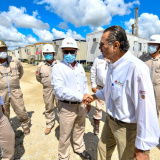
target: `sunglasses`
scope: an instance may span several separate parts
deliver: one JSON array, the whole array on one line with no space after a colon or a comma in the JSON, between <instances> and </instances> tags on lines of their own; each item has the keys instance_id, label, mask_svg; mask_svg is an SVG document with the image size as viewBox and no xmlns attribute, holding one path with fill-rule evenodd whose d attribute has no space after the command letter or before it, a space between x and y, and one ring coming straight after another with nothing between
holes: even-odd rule
<instances>
[{"instance_id":1,"label":"sunglasses","mask_svg":"<svg viewBox=\"0 0 160 160\"><path fill-rule=\"evenodd\" d=\"M70 54L68 53L72 54L75 54L76 52L76 50L63 50L64 55L65 54Z\"/></svg>"},{"instance_id":2,"label":"sunglasses","mask_svg":"<svg viewBox=\"0 0 160 160\"><path fill-rule=\"evenodd\" d=\"M104 43L100 42L99 45L99 47L104 47L102 46L108 43L109 42Z\"/></svg>"}]
</instances>

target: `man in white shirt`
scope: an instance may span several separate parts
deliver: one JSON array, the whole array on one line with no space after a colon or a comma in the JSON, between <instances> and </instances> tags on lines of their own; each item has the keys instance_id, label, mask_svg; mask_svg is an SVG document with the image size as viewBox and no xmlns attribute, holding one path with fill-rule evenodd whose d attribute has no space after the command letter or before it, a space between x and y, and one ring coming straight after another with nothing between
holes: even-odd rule
<instances>
[{"instance_id":1,"label":"man in white shirt","mask_svg":"<svg viewBox=\"0 0 160 160\"><path fill-rule=\"evenodd\" d=\"M108 68L108 64L109 60L104 57L102 52L102 55L100 55L95 59L92 67L91 68L90 77L92 88L92 92L95 93L99 90L103 88L105 84L106 76ZM102 117L102 110L104 106L104 104L105 104L103 100L98 99L96 100L96 104L95 111L93 116L94 126L94 134L98 134L99 132L99 128L100 120Z\"/></svg>"},{"instance_id":2,"label":"man in white shirt","mask_svg":"<svg viewBox=\"0 0 160 160\"><path fill-rule=\"evenodd\" d=\"M59 63L55 65L52 69L51 78L51 83L53 86L55 91L55 95L58 99L58 109L60 129L59 146L58 150L58 154L59 160L69 160L70 154L70 150L71 142L70 144L71 133L73 130L73 144L74 152L78 154L81 158L87 160L91 160L91 156L84 150L84 143L83 138L85 130L85 105L81 102L88 97L89 90L88 89L87 79L85 73L85 72L81 64L80 64L75 61L77 50L78 49L76 41L72 38L68 37L63 40L61 46L63 54L64 59Z\"/></svg>"},{"instance_id":3,"label":"man in white shirt","mask_svg":"<svg viewBox=\"0 0 160 160\"><path fill-rule=\"evenodd\" d=\"M101 90L92 95L93 99L100 99L105 100L107 111L107 116L106 121L104 125L102 133L98 146L98 160L110 160L115 147L117 145L120 160L132 160L135 158L139 160L149 160L149 150L154 147L158 144L159 136L159 127L154 94L152 83L151 81L148 67L140 60L132 55L129 50L129 43L124 29L119 26L111 26L104 31L101 39L100 46L106 58L110 59L111 64L109 66L107 74L105 87Z\"/></svg>"}]
</instances>

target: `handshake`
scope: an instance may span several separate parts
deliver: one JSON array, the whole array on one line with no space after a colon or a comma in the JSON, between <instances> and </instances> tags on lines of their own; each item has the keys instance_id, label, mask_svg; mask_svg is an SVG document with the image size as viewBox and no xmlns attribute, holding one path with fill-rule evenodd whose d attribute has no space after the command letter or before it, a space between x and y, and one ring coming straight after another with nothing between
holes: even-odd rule
<instances>
[{"instance_id":1,"label":"handshake","mask_svg":"<svg viewBox=\"0 0 160 160\"><path fill-rule=\"evenodd\" d=\"M82 103L86 104L87 105L92 102L96 99L98 98L93 94L93 95L84 94L83 97Z\"/></svg>"}]
</instances>

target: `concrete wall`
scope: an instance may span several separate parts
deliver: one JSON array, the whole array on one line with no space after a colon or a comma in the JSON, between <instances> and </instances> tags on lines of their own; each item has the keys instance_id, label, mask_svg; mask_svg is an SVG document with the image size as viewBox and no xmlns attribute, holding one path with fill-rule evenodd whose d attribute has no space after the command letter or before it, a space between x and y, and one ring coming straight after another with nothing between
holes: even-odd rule
<instances>
[{"instance_id":1,"label":"concrete wall","mask_svg":"<svg viewBox=\"0 0 160 160\"><path fill-rule=\"evenodd\" d=\"M95 58L101 54L102 54L99 49L99 43L101 39L102 33L103 35L103 30L95 32L94 32L86 35L87 47L87 62L94 62ZM129 49L133 55L136 55L134 56L138 57L144 53L148 52L147 51L147 41L149 40L139 37L137 37L131 34L127 34L127 38L128 38L130 44L130 48Z\"/></svg>"}]
</instances>

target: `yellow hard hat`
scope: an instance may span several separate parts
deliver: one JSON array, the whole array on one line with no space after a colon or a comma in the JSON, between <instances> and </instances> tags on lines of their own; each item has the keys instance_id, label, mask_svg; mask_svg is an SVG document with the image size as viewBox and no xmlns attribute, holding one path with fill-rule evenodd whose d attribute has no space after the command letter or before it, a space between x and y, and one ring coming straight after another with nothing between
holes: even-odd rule
<instances>
[{"instance_id":1,"label":"yellow hard hat","mask_svg":"<svg viewBox=\"0 0 160 160\"><path fill-rule=\"evenodd\" d=\"M7 45L1 40L0 41L0 47L6 47L7 49Z\"/></svg>"}]
</instances>

